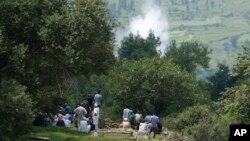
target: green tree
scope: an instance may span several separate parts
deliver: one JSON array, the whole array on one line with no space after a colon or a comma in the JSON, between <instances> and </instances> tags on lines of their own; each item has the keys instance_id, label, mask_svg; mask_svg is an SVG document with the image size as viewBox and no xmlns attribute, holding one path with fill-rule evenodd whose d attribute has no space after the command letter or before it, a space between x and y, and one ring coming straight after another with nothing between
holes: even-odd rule
<instances>
[{"instance_id":1,"label":"green tree","mask_svg":"<svg viewBox=\"0 0 250 141\"><path fill-rule=\"evenodd\" d=\"M172 62L180 66L181 69L190 72L194 72L194 70L198 67L208 68L209 64L210 59L208 55L211 53L211 50L206 46L201 43L197 42L198 41L182 42L181 44L178 48L176 42L176 41L173 40L168 47L167 52L166 50L165 56L166 58L172 60Z\"/></svg>"},{"instance_id":2,"label":"green tree","mask_svg":"<svg viewBox=\"0 0 250 141\"><path fill-rule=\"evenodd\" d=\"M228 88L225 92L222 93L222 97L219 104L222 108L223 112L233 119L234 119L235 122L240 123L249 123L250 121L250 110L249 112L250 104L250 55L250 48L244 47L244 52L238 55L237 62L234 68L233 74L240 77L236 84L232 88Z\"/></svg>"},{"instance_id":3,"label":"green tree","mask_svg":"<svg viewBox=\"0 0 250 141\"><path fill-rule=\"evenodd\" d=\"M121 60L128 60L132 59L137 60L147 57L151 58L156 56L158 55L157 52L156 47L160 45L160 38L155 36L153 32L154 31L150 31L148 37L145 39L138 34L136 35L130 33L129 36L124 38L121 42L121 47L118 51L119 56Z\"/></svg>"},{"instance_id":4,"label":"green tree","mask_svg":"<svg viewBox=\"0 0 250 141\"><path fill-rule=\"evenodd\" d=\"M37 109L47 112L55 111L57 105L62 103L65 99L65 94L68 87L65 80L69 79L74 76L79 75L102 74L108 72L109 67L114 63L115 59L113 55L113 32L112 34L113 23L109 20L105 2L98 0L77 0L73 1L63 0L25 0L21 1L17 0L2 0L0 3L0 78L1 85L0 94L1 99L0 103L1 109L1 131L0 140L7 140L8 136L16 137L29 131L32 118L31 109L35 111Z\"/></svg>"},{"instance_id":5,"label":"green tree","mask_svg":"<svg viewBox=\"0 0 250 141\"><path fill-rule=\"evenodd\" d=\"M123 63L112 71L109 77L110 79L109 86L115 102L116 102L116 105L120 105L120 109L126 105L130 105L132 109L142 108L145 110L150 110L154 111L158 113L164 112L169 113L178 111L186 107L194 104L199 102L198 100L199 94L197 93L198 85L194 77L190 74L185 71L180 71L179 67L167 61L160 58L146 58L148 59L137 61L128 61Z\"/></svg>"},{"instance_id":6,"label":"green tree","mask_svg":"<svg viewBox=\"0 0 250 141\"><path fill-rule=\"evenodd\" d=\"M233 86L233 85L237 79L237 77L234 77L230 75L230 72L229 67L222 64L219 64L218 67L218 71L212 76L208 78L208 79L210 83L211 95L211 99L214 100L218 100L219 96L220 98L220 93L225 90L225 89L230 87Z\"/></svg>"},{"instance_id":7,"label":"green tree","mask_svg":"<svg viewBox=\"0 0 250 141\"><path fill-rule=\"evenodd\" d=\"M0 77L16 79L20 84L27 87L27 91L31 94L33 99L40 102L37 98L40 90L44 92L45 89L50 90L55 89L49 93L58 97L63 97L66 86L65 80L75 75L81 74L85 75L106 73L109 68L115 60L113 54L113 32L112 34L113 23L109 21L105 3L99 0L78 0L74 1L60 0L36 0L32 1L26 0L22 1L16 0L2 0L0 3L0 18L1 46L0 55L1 53Z\"/></svg>"},{"instance_id":8,"label":"green tree","mask_svg":"<svg viewBox=\"0 0 250 141\"><path fill-rule=\"evenodd\" d=\"M181 132L187 132L188 135L189 133L188 128L189 128L195 125L196 124L200 124L198 123L203 122L207 120L211 121L212 119L212 113L209 106L207 105L197 105L189 107L186 108L181 112L176 115L176 116L168 118L165 120L164 121L165 124L168 125L169 128L174 129Z\"/></svg>"},{"instance_id":9,"label":"green tree","mask_svg":"<svg viewBox=\"0 0 250 141\"><path fill-rule=\"evenodd\" d=\"M26 93L26 88L18 83L18 82L12 79L8 80L1 80L0 83L0 116L0 122L1 120L0 128L1 132L0 133L0 140L5 141L10 140L14 140L24 133L26 133L31 130L31 124L33 119L32 104L31 99Z\"/></svg>"}]
</instances>

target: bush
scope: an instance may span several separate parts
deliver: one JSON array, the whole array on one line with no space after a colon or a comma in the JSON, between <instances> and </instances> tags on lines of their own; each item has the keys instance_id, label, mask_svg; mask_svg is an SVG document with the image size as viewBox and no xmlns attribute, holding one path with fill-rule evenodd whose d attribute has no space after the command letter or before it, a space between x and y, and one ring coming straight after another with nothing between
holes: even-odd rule
<instances>
[{"instance_id":1,"label":"bush","mask_svg":"<svg viewBox=\"0 0 250 141\"><path fill-rule=\"evenodd\" d=\"M124 107L129 106L129 108L134 110L138 109L142 109L144 111L149 111L154 112L158 114L165 112L171 113L177 110L181 110L189 106L192 106L195 102L199 102L200 100L198 97L199 93L197 93L199 88L198 84L193 75L185 71L180 70L178 66L174 64L169 61L159 58L152 58L150 59L146 59L139 61L128 61L124 62L120 65L113 69L108 77L109 79L109 83L108 87L110 91L111 96L116 103L120 104L120 107Z\"/></svg>"},{"instance_id":2,"label":"bush","mask_svg":"<svg viewBox=\"0 0 250 141\"><path fill-rule=\"evenodd\" d=\"M208 121L212 119L212 115L208 106L204 105L201 105L197 106L189 107L184 110L176 116L174 117L165 119L164 123L166 126L166 127L179 131L183 133L186 132L184 133L190 134L188 130L185 129L188 129L190 127L194 126L194 125L199 123L203 121Z\"/></svg>"},{"instance_id":3,"label":"bush","mask_svg":"<svg viewBox=\"0 0 250 141\"><path fill-rule=\"evenodd\" d=\"M229 136L229 122L224 118L220 117L216 117L211 121L204 121L197 124L189 129L191 132L192 130L191 134L194 140L197 141L227 141Z\"/></svg>"},{"instance_id":4,"label":"bush","mask_svg":"<svg viewBox=\"0 0 250 141\"><path fill-rule=\"evenodd\" d=\"M205 105L198 105L200 106L196 106L190 107L183 111L183 112L171 117L164 120L164 122L165 126L173 130L175 130L182 133L182 134L186 136L190 136L194 141L223 141L228 140L229 126L230 123L232 123L232 119L224 115L223 116L219 116L214 113L211 111L209 106Z\"/></svg>"},{"instance_id":5,"label":"bush","mask_svg":"<svg viewBox=\"0 0 250 141\"><path fill-rule=\"evenodd\" d=\"M0 140L6 141L7 140L13 140L21 135L22 135L29 132L32 126L31 125L33 117L32 107L32 103L30 97L25 93L26 89L25 87L20 85L17 81L13 80L2 80L0 84L0 116L0 122L1 120L0 129Z\"/></svg>"}]
</instances>

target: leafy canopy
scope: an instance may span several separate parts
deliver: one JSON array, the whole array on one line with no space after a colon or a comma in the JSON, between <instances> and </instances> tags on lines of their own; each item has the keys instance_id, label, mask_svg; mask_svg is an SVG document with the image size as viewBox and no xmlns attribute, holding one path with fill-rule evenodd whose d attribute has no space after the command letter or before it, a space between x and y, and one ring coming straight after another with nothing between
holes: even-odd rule
<instances>
[{"instance_id":1,"label":"leafy canopy","mask_svg":"<svg viewBox=\"0 0 250 141\"><path fill-rule=\"evenodd\" d=\"M113 32L112 34L113 23L109 20L104 1L94 0L78 0L74 1L62 0L33 0L35 1L25 0L21 1L17 0L2 0L0 3L0 19L1 51L0 76L3 77L15 79L21 84L27 87L27 91L35 97L38 91L47 87L55 87L57 93L59 93L62 97L65 86L64 81L72 76L80 74L88 75L89 74L99 74L106 73L109 68L115 61L113 54Z\"/></svg>"},{"instance_id":2,"label":"leafy canopy","mask_svg":"<svg viewBox=\"0 0 250 141\"><path fill-rule=\"evenodd\" d=\"M165 55L166 58L172 60L172 62L180 66L181 69L190 72L194 72L194 70L198 67L208 68L209 66L209 61L210 59L208 55L212 52L211 51L208 47L203 44L196 41L188 41L182 42L180 46L178 47L175 41L173 40L168 47L166 52Z\"/></svg>"},{"instance_id":3,"label":"leafy canopy","mask_svg":"<svg viewBox=\"0 0 250 141\"><path fill-rule=\"evenodd\" d=\"M19 130L21 134L27 131L30 119L30 109L37 108L49 112L50 109L56 109L58 102L66 97L65 93L67 86L65 80L80 74L85 75L106 73L115 60L113 53L113 32L112 34L113 23L109 19L105 3L99 0L23 0L0 0L0 77L1 87L0 91L1 95L1 117L6 118L11 118L9 123L5 122L6 119L2 119L1 129L1 133L8 135L12 131L15 137L19 136L15 130ZM11 122L14 118L19 123ZM30 103L31 99L37 104ZM16 109L18 105L20 110Z\"/></svg>"},{"instance_id":4,"label":"leafy canopy","mask_svg":"<svg viewBox=\"0 0 250 141\"><path fill-rule=\"evenodd\" d=\"M223 110L222 111L227 114L235 120L236 122L241 123L249 123L250 121L250 114L249 110L250 106L250 59L250 48L248 47L244 47L244 52L238 55L237 62L234 69L233 74L236 76L240 76L240 78L237 82L232 88L228 88L225 92L222 93L222 98L220 99L220 103L219 103Z\"/></svg>"},{"instance_id":5,"label":"leafy canopy","mask_svg":"<svg viewBox=\"0 0 250 141\"><path fill-rule=\"evenodd\" d=\"M156 47L160 45L160 38L155 36L153 32L154 31L150 31L147 38L145 39L139 35L140 34L135 35L131 33L121 41L121 47L118 51L119 56L121 60L131 60L129 59L138 60L147 57L147 58L151 58L156 56L158 55L157 52Z\"/></svg>"},{"instance_id":6,"label":"leafy canopy","mask_svg":"<svg viewBox=\"0 0 250 141\"><path fill-rule=\"evenodd\" d=\"M0 131L0 140L15 140L18 136L30 131L31 127L31 123L33 119L32 104L31 99L26 93L26 88L18 83L18 82L12 79L8 80L1 80L0 83L0 116L1 123L0 126L1 133Z\"/></svg>"},{"instance_id":7,"label":"leafy canopy","mask_svg":"<svg viewBox=\"0 0 250 141\"><path fill-rule=\"evenodd\" d=\"M128 61L123 63L112 71L109 77L111 94L112 94L115 102L122 107L129 105L133 109L141 109L158 113L164 112L168 113L180 110L197 102L198 98L197 99L198 94L196 93L198 89L198 85L194 77L190 74L185 71L181 71L178 66L168 61L164 60L160 58L149 58L144 60L136 61Z\"/></svg>"}]
</instances>

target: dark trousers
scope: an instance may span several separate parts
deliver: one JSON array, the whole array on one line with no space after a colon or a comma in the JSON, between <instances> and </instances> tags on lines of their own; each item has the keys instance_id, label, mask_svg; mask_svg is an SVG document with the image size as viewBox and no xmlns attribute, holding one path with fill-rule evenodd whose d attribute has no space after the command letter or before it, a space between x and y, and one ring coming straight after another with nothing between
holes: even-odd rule
<instances>
[{"instance_id":1,"label":"dark trousers","mask_svg":"<svg viewBox=\"0 0 250 141\"><path fill-rule=\"evenodd\" d=\"M156 127L151 127L150 133L153 132L154 134L153 133L153 138L155 138L157 131L158 133L158 128Z\"/></svg>"}]
</instances>

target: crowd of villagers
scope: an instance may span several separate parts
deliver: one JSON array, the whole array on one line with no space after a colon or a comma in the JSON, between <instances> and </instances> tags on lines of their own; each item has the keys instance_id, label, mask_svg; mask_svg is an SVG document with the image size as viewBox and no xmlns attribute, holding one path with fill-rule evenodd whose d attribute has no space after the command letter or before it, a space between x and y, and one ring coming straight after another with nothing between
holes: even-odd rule
<instances>
[{"instance_id":1,"label":"crowd of villagers","mask_svg":"<svg viewBox=\"0 0 250 141\"><path fill-rule=\"evenodd\" d=\"M76 105L75 109L74 109L69 105L66 103L62 106L59 107L58 112L54 117L52 114L49 114L40 112L35 118L33 122L34 127L35 126L57 126L69 128L70 127L71 127L73 123L78 130L78 131L88 133L94 130L98 129L99 117L101 102L102 97L100 93L100 91L99 91L93 96L90 94L87 95L82 102Z\"/></svg>"},{"instance_id":2,"label":"crowd of villagers","mask_svg":"<svg viewBox=\"0 0 250 141\"><path fill-rule=\"evenodd\" d=\"M146 116L143 118L142 110L137 110L136 114L135 112L134 114L133 110L129 109L127 105L126 107L123 111L123 120L119 127L122 128L130 128L138 130L138 134L140 135L144 135L148 137L151 135L152 135L154 139L156 134L161 132L162 130L162 125L160 121L158 116L151 112L147 112Z\"/></svg>"},{"instance_id":3,"label":"crowd of villagers","mask_svg":"<svg viewBox=\"0 0 250 141\"><path fill-rule=\"evenodd\" d=\"M89 93L84 100L75 107L75 109L72 109L72 107L66 103L63 106L59 107L58 113L54 116L50 114L39 113L38 115L33 122L33 125L38 126L60 126L68 128L69 128L73 123L78 130L78 131L88 133L94 130L98 129L99 118L102 96L99 91L93 96ZM142 110L137 110L136 114L130 109L126 106L123 111L123 115L121 125L120 123L119 128L128 129L133 129L138 130L138 133L144 135L149 136L152 132L153 136L153 137L162 130L162 126L161 124L158 116L151 112L148 112L146 116L143 118Z\"/></svg>"}]
</instances>

